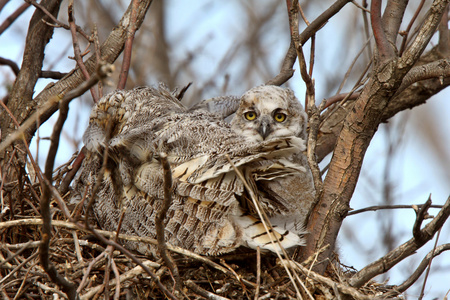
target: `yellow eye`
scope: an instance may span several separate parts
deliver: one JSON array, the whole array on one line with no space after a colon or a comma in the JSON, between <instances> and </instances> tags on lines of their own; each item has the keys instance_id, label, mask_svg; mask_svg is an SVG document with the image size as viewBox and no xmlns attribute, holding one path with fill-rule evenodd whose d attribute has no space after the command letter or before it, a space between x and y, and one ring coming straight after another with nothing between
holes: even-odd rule
<instances>
[{"instance_id":1,"label":"yellow eye","mask_svg":"<svg viewBox=\"0 0 450 300\"><path fill-rule=\"evenodd\" d=\"M251 121L255 119L256 117L256 113L252 111L248 111L250 112L246 112L244 115L247 120Z\"/></svg>"},{"instance_id":2,"label":"yellow eye","mask_svg":"<svg viewBox=\"0 0 450 300\"><path fill-rule=\"evenodd\" d=\"M274 117L275 121L280 122L281 122L285 121L286 117L286 115L282 113L278 113L274 115Z\"/></svg>"}]
</instances>

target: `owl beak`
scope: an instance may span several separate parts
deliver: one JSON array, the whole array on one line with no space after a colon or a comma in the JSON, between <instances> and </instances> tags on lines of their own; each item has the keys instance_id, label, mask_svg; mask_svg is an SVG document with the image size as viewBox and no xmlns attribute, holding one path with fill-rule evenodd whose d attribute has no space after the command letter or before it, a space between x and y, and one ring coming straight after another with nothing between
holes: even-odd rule
<instances>
[{"instance_id":1,"label":"owl beak","mask_svg":"<svg viewBox=\"0 0 450 300\"><path fill-rule=\"evenodd\" d=\"M272 131L269 121L265 120L262 120L258 131L261 136L262 136L263 140L267 138L267 137Z\"/></svg>"}]
</instances>

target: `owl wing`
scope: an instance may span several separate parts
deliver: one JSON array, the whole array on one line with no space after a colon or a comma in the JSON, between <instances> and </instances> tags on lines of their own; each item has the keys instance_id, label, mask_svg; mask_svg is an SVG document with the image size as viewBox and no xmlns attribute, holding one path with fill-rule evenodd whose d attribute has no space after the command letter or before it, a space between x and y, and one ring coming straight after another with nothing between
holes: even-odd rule
<instances>
[{"instance_id":1,"label":"owl wing","mask_svg":"<svg viewBox=\"0 0 450 300\"><path fill-rule=\"evenodd\" d=\"M263 168L257 167L261 162L271 160L282 162L282 158L305 146L298 138L284 138L258 143L244 143L241 137L232 131L228 124L218 121L214 115L202 111L189 112L166 91L145 88L136 90L132 93L117 92L109 95L100 101L91 116L90 124L84 138L90 152L84 162L81 174L75 182L74 189L80 195L93 192L90 187L101 167L103 148L108 147L110 158L93 209L100 226L108 230L116 230L119 217L125 209L121 232L155 238L155 218L162 204L164 187L163 174L158 159L159 153L166 153L171 164L174 181L171 205L164 221L167 242L201 254L214 255L231 251L241 245L252 247L260 246L264 249L274 250L258 216L250 214L242 204L245 191L243 183L236 174L233 165L249 176L285 176L296 169L285 166L285 171L278 162ZM274 233L289 247L303 243L300 237L281 228ZM127 247L145 253L154 253L155 247L128 241ZM105 136L109 129L111 138ZM114 103L112 107L104 103Z\"/></svg>"}]
</instances>

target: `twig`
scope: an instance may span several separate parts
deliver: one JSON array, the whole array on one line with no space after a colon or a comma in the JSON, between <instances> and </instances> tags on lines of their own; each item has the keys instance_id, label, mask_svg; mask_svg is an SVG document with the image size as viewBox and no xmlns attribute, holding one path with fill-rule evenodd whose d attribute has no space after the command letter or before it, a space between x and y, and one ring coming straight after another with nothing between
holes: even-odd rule
<instances>
[{"instance_id":1,"label":"twig","mask_svg":"<svg viewBox=\"0 0 450 300\"><path fill-rule=\"evenodd\" d=\"M231 272L222 266L214 262L207 258L185 249L178 247L166 244L167 248L171 251L195 259L208 265L230 276L234 276ZM23 219L1 222L0 223L0 230L16 226L29 226L42 225L42 218L31 218L29 219ZM59 220L52 220L52 226L66 228L71 230L75 229L87 232L91 232L91 229L86 228L83 224L63 221ZM119 239L136 242L152 244L156 246L158 245L157 240L150 238L123 234L119 234ZM95 230L96 233L109 238L114 238L117 233L103 230ZM255 284L247 280L241 280L248 286L255 288Z\"/></svg>"},{"instance_id":2,"label":"twig","mask_svg":"<svg viewBox=\"0 0 450 300\"><path fill-rule=\"evenodd\" d=\"M445 251L449 251L450 249L450 244L444 244L437 247L433 248L433 250L429 252L421 262L410 277L401 284L392 288L399 294L407 290L410 286L416 282L431 262L433 258L439 255ZM385 296L390 297L390 293Z\"/></svg>"},{"instance_id":3,"label":"twig","mask_svg":"<svg viewBox=\"0 0 450 300\"><path fill-rule=\"evenodd\" d=\"M9 16L5 19L5 20L0 26L0 36L19 16L31 5L27 3L24 3L18 8Z\"/></svg>"},{"instance_id":4,"label":"twig","mask_svg":"<svg viewBox=\"0 0 450 300\"><path fill-rule=\"evenodd\" d=\"M78 41L77 32L75 21L74 6L73 0L69 0L68 11L68 18L70 30L72 35L72 39L75 58L77 64L80 69L86 80L90 80L90 75L83 61ZM98 102L98 97L93 86L90 89L92 97L94 100L94 102Z\"/></svg>"},{"instance_id":5,"label":"twig","mask_svg":"<svg viewBox=\"0 0 450 300\"><path fill-rule=\"evenodd\" d=\"M328 21L331 18L341 10L347 3L352 2L351 0L337 0L326 10L307 26L304 31L299 34L299 43L303 45L310 38L318 32Z\"/></svg>"},{"instance_id":6,"label":"twig","mask_svg":"<svg viewBox=\"0 0 450 300\"><path fill-rule=\"evenodd\" d=\"M99 65L102 63L100 47L99 42L98 33L97 24L94 24L94 27L92 33L93 37L94 49L96 61L96 64ZM100 81L98 84L98 93L99 91L98 97L100 100L103 96L103 82Z\"/></svg>"},{"instance_id":7,"label":"twig","mask_svg":"<svg viewBox=\"0 0 450 300\"><path fill-rule=\"evenodd\" d=\"M0 65L5 65L9 66L15 75L17 76L20 70L18 65L13 61L12 60L1 57L0 58Z\"/></svg>"},{"instance_id":8,"label":"twig","mask_svg":"<svg viewBox=\"0 0 450 300\"><path fill-rule=\"evenodd\" d=\"M132 0L131 7L131 17L126 31L127 35L124 48L122 65L120 73L118 82L117 89L124 89L126 85L129 70L131 62L132 51L132 47L135 34L137 28L136 24L137 12L137 6L138 0Z\"/></svg>"},{"instance_id":9,"label":"twig","mask_svg":"<svg viewBox=\"0 0 450 300\"><path fill-rule=\"evenodd\" d=\"M156 232L157 234L158 248L161 256L168 267L174 276L176 288L181 291L181 280L178 269L172 258L168 252L165 240L165 231L164 220L172 201L172 174L166 153L161 153L159 157L160 157L160 162L162 166L164 174L164 199L163 204L155 219Z\"/></svg>"},{"instance_id":10,"label":"twig","mask_svg":"<svg viewBox=\"0 0 450 300\"><path fill-rule=\"evenodd\" d=\"M142 266L137 266L125 273L119 276L119 280L120 282L124 282L131 279L136 278L136 276L141 274L145 272ZM88 290L87 293L81 296L80 297L81 300L89 299L93 296L100 290L104 287L102 285L94 287ZM161 266L160 265L154 262L148 260L141 263L147 268L158 268ZM116 279L114 279L109 282L110 287L112 285L116 285Z\"/></svg>"},{"instance_id":11,"label":"twig","mask_svg":"<svg viewBox=\"0 0 450 300\"><path fill-rule=\"evenodd\" d=\"M187 280L184 284L194 292L206 298L206 299L215 300L229 300L228 298L222 297L211 292L205 290L197 285L191 280Z\"/></svg>"},{"instance_id":12,"label":"twig","mask_svg":"<svg viewBox=\"0 0 450 300\"><path fill-rule=\"evenodd\" d=\"M226 157L227 159L244 185L251 199L261 221L269 237L271 243L276 251L275 253L281 261L282 257L278 250L277 251L276 244L277 244L283 253L284 257L289 257L284 249L281 244L277 236L273 234L274 231L264 210L260 206L258 199L253 190L249 185L246 180L239 168L238 170L231 160L227 154ZM292 274L287 265L283 263L284 268L296 291L297 296L301 299L301 294L299 289L294 279ZM309 295L313 299L306 287L305 290ZM302 284L301 280L298 282Z\"/></svg>"},{"instance_id":13,"label":"twig","mask_svg":"<svg viewBox=\"0 0 450 300\"><path fill-rule=\"evenodd\" d=\"M31 255L17 266L12 270L10 271L9 272L6 276L1 279L0 280L0 286L8 279L12 276L18 271L27 263L38 256L38 254L40 253L36 252L35 253Z\"/></svg>"},{"instance_id":14,"label":"twig","mask_svg":"<svg viewBox=\"0 0 450 300\"><path fill-rule=\"evenodd\" d=\"M46 103L24 122L23 122L21 126L5 139L0 145L0 152L4 151L5 149L15 141L23 137L24 133L30 129L34 124L35 126L37 119L42 121L41 117L51 111L53 106L58 103L64 101L70 101L77 97L81 96L86 91L100 80L105 78L111 74L114 68L113 65L105 64L99 68L98 67L97 73L92 76L89 80L82 83L76 88L65 94L63 98L59 95L54 96L49 99Z\"/></svg>"},{"instance_id":15,"label":"twig","mask_svg":"<svg viewBox=\"0 0 450 300\"><path fill-rule=\"evenodd\" d=\"M294 261L287 261L292 267L300 271L308 277L316 281L323 283L332 288L336 287L340 292L351 296L355 299L365 299L369 300L374 299L361 293L356 289L345 284L335 282L331 279L314 272L304 267L300 264Z\"/></svg>"},{"instance_id":16,"label":"twig","mask_svg":"<svg viewBox=\"0 0 450 300\"><path fill-rule=\"evenodd\" d=\"M69 188L70 184L81 166L85 156L85 146L83 146L83 147L78 154L77 158L75 160L71 166L71 168L69 172L67 172L59 187L59 191L62 195L66 194L69 190Z\"/></svg>"},{"instance_id":17,"label":"twig","mask_svg":"<svg viewBox=\"0 0 450 300\"><path fill-rule=\"evenodd\" d=\"M257 250L257 257L256 255L257 261L257 270L256 287L254 299L257 300L258 300L259 296L260 287L261 281L261 257L260 248L258 245Z\"/></svg>"},{"instance_id":18,"label":"twig","mask_svg":"<svg viewBox=\"0 0 450 300\"><path fill-rule=\"evenodd\" d=\"M34 6L40 10L48 16L56 25L65 29L70 30L70 26L61 22L56 18L43 6L39 3L38 3L34 0L23 0L26 2ZM87 41L90 41L90 37L83 31L81 27L77 26L76 27L76 31L82 35Z\"/></svg>"},{"instance_id":19,"label":"twig","mask_svg":"<svg viewBox=\"0 0 450 300\"><path fill-rule=\"evenodd\" d=\"M423 298L426 284L429 274L431 268L431 264L435 255L437 244L440 236L441 230L440 228L437 233L436 239L430 256L429 262L428 262L426 271L423 284L421 290L419 298L419 300Z\"/></svg>"},{"instance_id":20,"label":"twig","mask_svg":"<svg viewBox=\"0 0 450 300\"><path fill-rule=\"evenodd\" d=\"M50 203L52 180L53 168L57 150L58 148L62 129L68 114L70 100L71 99L60 101L60 113L52 132L50 145L47 158L45 165L44 180L45 184L43 184L40 204L40 208L43 221L42 232L42 243L39 248L40 260L45 271L49 276L52 281L62 288L63 291L68 295L69 299L76 299L76 287L74 283L67 280L62 276L60 276L58 272L50 260L49 247L50 249L50 240L52 235L51 230L52 229L51 222Z\"/></svg>"},{"instance_id":21,"label":"twig","mask_svg":"<svg viewBox=\"0 0 450 300\"><path fill-rule=\"evenodd\" d=\"M265 83L265 85L277 85L277 86L281 85L291 78L294 74L294 70L293 67L295 63L297 56L294 43L291 41L289 48L287 52L283 61L280 73L270 80Z\"/></svg>"},{"instance_id":22,"label":"twig","mask_svg":"<svg viewBox=\"0 0 450 300\"><path fill-rule=\"evenodd\" d=\"M428 210L432 203L431 199L431 195L430 195L427 201L422 205L417 213L416 219L413 228L413 235L416 240L421 244L426 237L426 235L421 230L421 226L423 221L427 215L428 214Z\"/></svg>"},{"instance_id":23,"label":"twig","mask_svg":"<svg viewBox=\"0 0 450 300\"><path fill-rule=\"evenodd\" d=\"M391 209L415 209L415 206L416 206L420 208L424 205L380 205L378 206L372 206L361 209L349 211L346 216L349 216L365 212L372 211L382 210ZM439 208L439 209L443 207L442 205L430 205L430 208Z\"/></svg>"},{"instance_id":24,"label":"twig","mask_svg":"<svg viewBox=\"0 0 450 300\"><path fill-rule=\"evenodd\" d=\"M377 275L378 275L387 271L405 258L411 255L433 237L435 233L439 230L446 221L450 215L450 198L449 196L443 207L432 221L427 224L421 231L423 235L423 239L419 242L414 237L401 245L384 256L383 257L368 265L352 276L349 282L351 286L357 287L361 286Z\"/></svg>"}]
</instances>

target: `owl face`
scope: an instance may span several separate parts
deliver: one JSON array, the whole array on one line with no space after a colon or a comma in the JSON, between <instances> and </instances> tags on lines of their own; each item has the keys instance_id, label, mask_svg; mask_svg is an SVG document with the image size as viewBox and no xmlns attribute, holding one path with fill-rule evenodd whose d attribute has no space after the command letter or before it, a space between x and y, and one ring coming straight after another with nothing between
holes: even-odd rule
<instances>
[{"instance_id":1,"label":"owl face","mask_svg":"<svg viewBox=\"0 0 450 300\"><path fill-rule=\"evenodd\" d=\"M239 108L236 113L235 117L231 123L234 130L247 138L247 140L258 142L276 137L280 137L295 136L305 138L306 136L305 130L306 126L306 114L303 110L303 108L291 90L282 88L275 86L262 86L251 89L242 96Z\"/></svg>"}]
</instances>

